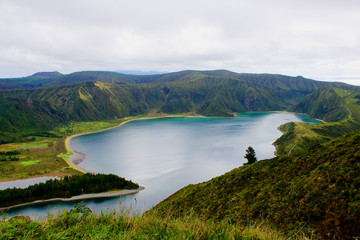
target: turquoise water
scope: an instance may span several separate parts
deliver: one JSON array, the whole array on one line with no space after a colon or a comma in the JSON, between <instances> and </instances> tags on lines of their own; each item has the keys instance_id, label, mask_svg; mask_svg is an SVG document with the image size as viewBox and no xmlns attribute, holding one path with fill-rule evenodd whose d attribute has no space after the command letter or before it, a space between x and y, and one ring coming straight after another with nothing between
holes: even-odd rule
<instances>
[{"instance_id":1,"label":"turquoise water","mask_svg":"<svg viewBox=\"0 0 360 240\"><path fill-rule=\"evenodd\" d=\"M130 122L121 127L102 132L85 135L72 139L71 144L76 150L85 153L87 158L79 165L92 172L113 173L131 180L145 187L146 189L134 195L109 199L93 200L86 201L87 206L97 211L125 207L141 213L169 196L184 186L209 180L214 177L221 175L235 168L243 165L246 161L243 157L248 146L253 146L259 159L273 158L275 149L272 143L281 136L281 132L277 130L278 126L290 121L319 123L303 115L299 115L288 113L240 113L237 118L215 118L195 117L167 118L147 120L142 120ZM48 211L54 212L54 209L71 208L74 203L53 203L51 204L41 204L14 210L8 214L13 215L29 215L33 217L46 215Z\"/></svg>"}]
</instances>

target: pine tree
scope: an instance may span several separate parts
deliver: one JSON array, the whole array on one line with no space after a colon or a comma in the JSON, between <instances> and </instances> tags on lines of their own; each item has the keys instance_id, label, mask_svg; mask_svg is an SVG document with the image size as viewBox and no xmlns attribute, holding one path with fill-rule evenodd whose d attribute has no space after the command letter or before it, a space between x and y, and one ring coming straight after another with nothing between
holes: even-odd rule
<instances>
[{"instance_id":1,"label":"pine tree","mask_svg":"<svg viewBox=\"0 0 360 240\"><path fill-rule=\"evenodd\" d=\"M256 162L257 160L256 153L255 155L255 150L250 146L249 146L244 157L245 158L248 160L248 163L245 164L251 164Z\"/></svg>"}]
</instances>

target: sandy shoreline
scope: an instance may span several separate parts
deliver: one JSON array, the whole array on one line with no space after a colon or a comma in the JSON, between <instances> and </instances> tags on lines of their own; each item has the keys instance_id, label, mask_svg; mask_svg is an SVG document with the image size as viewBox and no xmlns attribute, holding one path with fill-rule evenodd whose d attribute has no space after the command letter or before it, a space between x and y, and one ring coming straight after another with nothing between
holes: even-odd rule
<instances>
[{"instance_id":1,"label":"sandy shoreline","mask_svg":"<svg viewBox=\"0 0 360 240\"><path fill-rule=\"evenodd\" d=\"M2 211L9 210L13 208L15 208L27 206L40 203L57 202L55 201L67 202L81 200L99 198L108 198L121 196L133 194L137 193L145 188L141 186L137 189L131 190L122 190L114 192L94 193L90 194L86 194L74 196L70 198L55 198L43 200L38 200L31 202L19 204L7 207L1 208L0 207L0 212Z\"/></svg>"},{"instance_id":2,"label":"sandy shoreline","mask_svg":"<svg viewBox=\"0 0 360 240\"><path fill-rule=\"evenodd\" d=\"M85 173L89 172L89 171L77 165L80 163L85 160L86 154L76 151L71 145L71 140L74 138L85 135L101 132L109 130L115 128L120 127L129 122L137 120L139 120L141 119L131 119L133 120L128 120L114 127L101 130L92 132L83 133L70 136L66 138L65 142L65 146L67 150L72 152L73 153L69 156L68 157L67 162L69 165L71 167L81 172ZM149 119L151 118L143 118L142 120Z\"/></svg>"}]
</instances>

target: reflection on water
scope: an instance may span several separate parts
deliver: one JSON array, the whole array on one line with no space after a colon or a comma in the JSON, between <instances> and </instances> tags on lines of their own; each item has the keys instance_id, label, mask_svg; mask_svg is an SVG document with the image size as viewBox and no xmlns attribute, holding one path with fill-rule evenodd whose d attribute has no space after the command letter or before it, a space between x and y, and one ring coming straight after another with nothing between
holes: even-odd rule
<instances>
[{"instance_id":1,"label":"reflection on water","mask_svg":"<svg viewBox=\"0 0 360 240\"><path fill-rule=\"evenodd\" d=\"M236 118L206 118L202 117L180 118L169 118L135 121L121 127L98 133L78 137L73 139L71 143L77 151L86 153L86 158L79 166L92 172L113 173L138 183L146 189L134 195L119 197L106 200L86 200L87 206L96 211L118 208L122 206L129 207L140 213L150 208L186 185L202 182L223 174L232 169L243 165L246 161L244 157L247 146L253 146L259 159L273 158L275 149L272 143L281 136L281 132L276 129L279 125L292 121L301 121L314 122L305 116L286 113L247 113L240 115ZM51 203L22 208L10 212L11 215L18 214L37 216L43 216L55 209L71 208L74 203Z\"/></svg>"}]
</instances>

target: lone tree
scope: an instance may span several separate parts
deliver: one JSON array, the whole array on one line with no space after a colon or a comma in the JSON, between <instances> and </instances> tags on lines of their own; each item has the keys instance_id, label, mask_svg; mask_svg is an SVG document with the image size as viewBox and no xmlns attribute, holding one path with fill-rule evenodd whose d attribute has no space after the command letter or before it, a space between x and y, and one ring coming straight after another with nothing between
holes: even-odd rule
<instances>
[{"instance_id":1,"label":"lone tree","mask_svg":"<svg viewBox=\"0 0 360 240\"><path fill-rule=\"evenodd\" d=\"M245 164L251 164L256 162L257 160L256 153L255 155L255 150L250 146L249 146L244 157L248 160L248 163Z\"/></svg>"}]
</instances>

